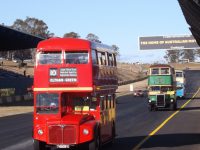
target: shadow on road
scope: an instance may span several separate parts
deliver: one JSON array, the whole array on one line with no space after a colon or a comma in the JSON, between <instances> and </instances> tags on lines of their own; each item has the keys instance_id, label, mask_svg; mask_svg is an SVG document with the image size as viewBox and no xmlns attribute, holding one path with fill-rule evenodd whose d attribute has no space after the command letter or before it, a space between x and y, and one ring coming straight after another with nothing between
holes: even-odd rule
<instances>
[{"instance_id":1,"label":"shadow on road","mask_svg":"<svg viewBox=\"0 0 200 150\"><path fill-rule=\"evenodd\" d=\"M200 107L187 107L182 109L179 111L183 111L196 110L200 110Z\"/></svg>"},{"instance_id":2,"label":"shadow on road","mask_svg":"<svg viewBox=\"0 0 200 150\"><path fill-rule=\"evenodd\" d=\"M26 101L16 102L1 104L0 107L16 106L33 106L33 100L28 100Z\"/></svg>"},{"instance_id":3,"label":"shadow on road","mask_svg":"<svg viewBox=\"0 0 200 150\"><path fill-rule=\"evenodd\" d=\"M170 134L156 135L151 137L142 145L140 149L151 148L153 149L157 147L168 148L172 148L177 147L177 150L179 146L183 146L190 145L200 144L200 134L193 134L183 133L181 134ZM136 137L130 137L118 138L116 139L114 145L111 147L105 146L101 149L106 150L123 150L121 149L127 150L131 150L145 138L144 136L138 136Z\"/></svg>"}]
</instances>

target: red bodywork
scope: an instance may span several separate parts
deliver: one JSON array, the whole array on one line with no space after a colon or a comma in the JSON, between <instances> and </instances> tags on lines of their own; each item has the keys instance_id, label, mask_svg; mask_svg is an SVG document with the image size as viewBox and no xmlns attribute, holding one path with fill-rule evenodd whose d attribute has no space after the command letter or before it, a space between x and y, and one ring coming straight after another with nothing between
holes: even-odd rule
<instances>
[{"instance_id":1,"label":"red bodywork","mask_svg":"<svg viewBox=\"0 0 200 150\"><path fill-rule=\"evenodd\" d=\"M88 142L93 140L97 129L100 130L102 121L101 118L100 95L105 94L114 94L117 87L116 67L101 67L92 64L92 58L91 54L92 46L92 42L86 40L66 38L54 38L43 41L39 43L37 49L37 53L44 52L50 52L59 51L64 55L63 53L68 51L73 52L79 51L88 52L88 64L70 64L64 63L66 57L62 56L62 64L47 64L43 65L39 64L38 59L36 53L36 63L34 71L34 85L33 89L34 93L34 113L33 138L39 141L42 141L49 145L76 145L82 143ZM58 107L52 106L48 109L53 109L57 108L56 113L38 113L37 107L38 103L37 101L38 95L43 93L48 94L55 94L55 93L59 96L59 100ZM90 109L82 107L75 107L73 104L73 98L77 96L80 97L91 97L96 98L96 105L95 109ZM63 68L75 68L76 72L76 80L73 82L50 82L51 78L59 78L57 79L64 78L59 74ZM56 77L50 77L50 69L55 69L57 72ZM87 135L83 133L86 128L89 132ZM45 110L46 108L41 107L41 110ZM114 121L114 118L109 118L110 120ZM106 141L102 137L102 141Z\"/></svg>"},{"instance_id":2,"label":"red bodywork","mask_svg":"<svg viewBox=\"0 0 200 150\"><path fill-rule=\"evenodd\" d=\"M38 65L35 67L34 80L34 88L40 88L59 87L72 87L72 91L76 91L77 92L79 87L80 90L82 86L83 87L90 87L89 93L90 91L91 93L93 87L92 80L93 82L92 73L92 64L90 61L87 65L83 64L78 65L74 64L60 64L42 65ZM87 50L90 54L91 49L90 48L90 42L85 40L64 39L61 38L58 38L54 39L50 39L39 43L38 48L38 52L41 51L48 51L52 52L60 50L78 51L83 50L81 51ZM60 84L54 83L49 83L49 68L58 68L58 70L61 68L66 68L68 67L73 68L77 68L77 81L79 82L73 83L58 83ZM76 88L76 90L73 90L73 88ZM88 59L91 60L91 59L92 58Z\"/></svg>"}]
</instances>

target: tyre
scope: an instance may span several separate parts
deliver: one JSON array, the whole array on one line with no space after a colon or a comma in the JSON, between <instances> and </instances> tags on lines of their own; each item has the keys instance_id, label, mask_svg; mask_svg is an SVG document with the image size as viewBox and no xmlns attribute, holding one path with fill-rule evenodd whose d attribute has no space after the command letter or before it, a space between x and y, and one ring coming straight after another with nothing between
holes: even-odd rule
<instances>
[{"instance_id":1,"label":"tyre","mask_svg":"<svg viewBox=\"0 0 200 150\"><path fill-rule=\"evenodd\" d=\"M47 149L46 144L47 143L43 142L37 140L34 140L33 143L34 150L50 150L50 148L48 148Z\"/></svg>"},{"instance_id":2,"label":"tyre","mask_svg":"<svg viewBox=\"0 0 200 150\"><path fill-rule=\"evenodd\" d=\"M153 109L152 105L149 105L148 108L149 111L152 111Z\"/></svg>"},{"instance_id":3,"label":"tyre","mask_svg":"<svg viewBox=\"0 0 200 150\"><path fill-rule=\"evenodd\" d=\"M170 110L174 111L173 110L173 106L174 106L172 102L170 105Z\"/></svg>"},{"instance_id":4,"label":"tyre","mask_svg":"<svg viewBox=\"0 0 200 150\"><path fill-rule=\"evenodd\" d=\"M110 141L107 145L111 147L114 143L116 134L116 130L114 122L113 121L112 132L112 136Z\"/></svg>"},{"instance_id":5,"label":"tyre","mask_svg":"<svg viewBox=\"0 0 200 150\"><path fill-rule=\"evenodd\" d=\"M154 106L153 109L154 111L158 111L158 107Z\"/></svg>"},{"instance_id":6,"label":"tyre","mask_svg":"<svg viewBox=\"0 0 200 150\"><path fill-rule=\"evenodd\" d=\"M177 110L177 103L174 103L173 110Z\"/></svg>"},{"instance_id":7,"label":"tyre","mask_svg":"<svg viewBox=\"0 0 200 150\"><path fill-rule=\"evenodd\" d=\"M100 150L100 137L98 131L97 133L96 131L95 136L93 141L89 143L88 150Z\"/></svg>"},{"instance_id":8,"label":"tyre","mask_svg":"<svg viewBox=\"0 0 200 150\"><path fill-rule=\"evenodd\" d=\"M170 110L171 110L175 111L177 108L177 104L175 103L171 103L170 106Z\"/></svg>"}]
</instances>

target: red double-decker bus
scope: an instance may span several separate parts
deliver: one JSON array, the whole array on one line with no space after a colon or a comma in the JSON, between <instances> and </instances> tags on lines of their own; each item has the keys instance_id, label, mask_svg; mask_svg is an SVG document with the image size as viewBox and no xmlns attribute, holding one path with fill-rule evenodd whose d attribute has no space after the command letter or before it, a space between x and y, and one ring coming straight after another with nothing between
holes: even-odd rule
<instances>
[{"instance_id":1,"label":"red double-decker bus","mask_svg":"<svg viewBox=\"0 0 200 150\"><path fill-rule=\"evenodd\" d=\"M33 128L34 150L39 150L48 149L52 147L62 148L66 148L83 146L89 149L97 150L104 143L112 142L115 136L115 92L117 88L116 63L115 51L110 47L103 44L81 39L63 38L53 38L39 42L36 53L36 64L34 70L34 83L33 87L34 95L34 111Z\"/></svg>"}]
</instances>

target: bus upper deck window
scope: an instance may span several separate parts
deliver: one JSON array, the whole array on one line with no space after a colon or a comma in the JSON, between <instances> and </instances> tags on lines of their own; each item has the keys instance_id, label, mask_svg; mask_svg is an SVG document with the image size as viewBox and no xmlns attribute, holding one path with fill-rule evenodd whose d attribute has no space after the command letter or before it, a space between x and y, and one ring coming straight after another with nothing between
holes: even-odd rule
<instances>
[{"instance_id":1,"label":"bus upper deck window","mask_svg":"<svg viewBox=\"0 0 200 150\"><path fill-rule=\"evenodd\" d=\"M182 72L176 72L176 77L183 77L183 76Z\"/></svg>"},{"instance_id":2,"label":"bus upper deck window","mask_svg":"<svg viewBox=\"0 0 200 150\"><path fill-rule=\"evenodd\" d=\"M108 62L109 66L113 66L114 65L113 62L113 58L112 54L108 54Z\"/></svg>"},{"instance_id":3,"label":"bus upper deck window","mask_svg":"<svg viewBox=\"0 0 200 150\"><path fill-rule=\"evenodd\" d=\"M161 74L169 74L169 68L161 68Z\"/></svg>"},{"instance_id":4,"label":"bus upper deck window","mask_svg":"<svg viewBox=\"0 0 200 150\"><path fill-rule=\"evenodd\" d=\"M39 61L38 59L39 64L43 64L41 65L46 64L61 64L61 58L62 54L61 56L61 51L59 52L41 52L39 55Z\"/></svg>"},{"instance_id":5,"label":"bus upper deck window","mask_svg":"<svg viewBox=\"0 0 200 150\"><path fill-rule=\"evenodd\" d=\"M156 75L154 74L159 74L159 68L153 68L151 72L151 74Z\"/></svg>"},{"instance_id":6,"label":"bus upper deck window","mask_svg":"<svg viewBox=\"0 0 200 150\"><path fill-rule=\"evenodd\" d=\"M93 64L97 64L97 55L96 50L92 50L92 62Z\"/></svg>"},{"instance_id":7,"label":"bus upper deck window","mask_svg":"<svg viewBox=\"0 0 200 150\"><path fill-rule=\"evenodd\" d=\"M88 52L65 52L66 63L69 64L87 64L88 62Z\"/></svg>"}]
</instances>

